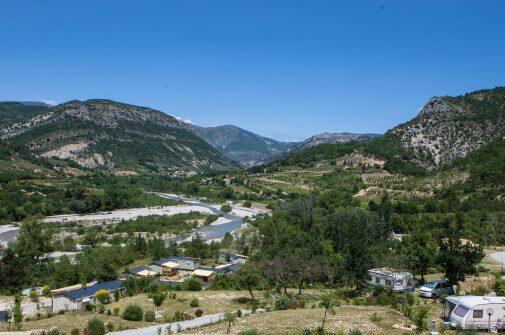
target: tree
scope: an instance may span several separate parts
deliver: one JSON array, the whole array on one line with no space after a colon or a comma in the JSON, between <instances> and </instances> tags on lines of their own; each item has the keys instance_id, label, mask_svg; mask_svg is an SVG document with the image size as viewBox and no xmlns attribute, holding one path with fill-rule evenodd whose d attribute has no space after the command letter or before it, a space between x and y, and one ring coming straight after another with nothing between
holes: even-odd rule
<instances>
[{"instance_id":1,"label":"tree","mask_svg":"<svg viewBox=\"0 0 505 335\"><path fill-rule=\"evenodd\" d=\"M321 327L322 333L324 333L324 329L326 320L327 318L327 314L330 313L332 315L336 314L335 313L335 308L334 310L335 305L335 301L332 296L328 295L325 295L321 301L319 305L320 305L320 307L324 308L324 316Z\"/></svg>"},{"instance_id":2,"label":"tree","mask_svg":"<svg viewBox=\"0 0 505 335\"><path fill-rule=\"evenodd\" d=\"M14 324L14 329L19 331L22 327L22 322L23 318L21 304L21 296L18 294L15 295L14 303L13 312L12 311Z\"/></svg>"},{"instance_id":3,"label":"tree","mask_svg":"<svg viewBox=\"0 0 505 335\"><path fill-rule=\"evenodd\" d=\"M470 241L461 238L462 225L462 221L459 217L455 220L448 220L446 223L446 231L447 237L442 238L440 241L439 263L443 266L445 275L449 284L452 285L456 285L460 282L465 280L466 275L477 273L477 266L484 256L483 250L481 246Z\"/></svg>"},{"instance_id":4,"label":"tree","mask_svg":"<svg viewBox=\"0 0 505 335\"><path fill-rule=\"evenodd\" d=\"M324 223L325 234L331 242L333 250L336 254L334 258L339 260L339 264L332 266L336 272L334 276L348 286L354 284L360 286L367 275L368 270L378 263L382 262L389 253L390 243L388 237L392 233L384 221L378 219L376 215L372 214L361 208L342 208L336 210L334 214L328 216Z\"/></svg>"},{"instance_id":5,"label":"tree","mask_svg":"<svg viewBox=\"0 0 505 335\"><path fill-rule=\"evenodd\" d=\"M230 334L232 324L234 323L237 317L235 313L230 312L226 312L224 316L224 320L227 324L227 334Z\"/></svg>"},{"instance_id":6,"label":"tree","mask_svg":"<svg viewBox=\"0 0 505 335\"><path fill-rule=\"evenodd\" d=\"M378 210L379 210L379 214L381 219L388 223L390 222L391 217L393 208L392 203L387 192L384 192L381 198Z\"/></svg>"},{"instance_id":7,"label":"tree","mask_svg":"<svg viewBox=\"0 0 505 335\"><path fill-rule=\"evenodd\" d=\"M410 235L404 236L401 246L402 251L406 258L408 268L414 273L421 275L421 283L424 283L424 276L427 272L429 267L435 263L438 252L438 245L436 241L428 231L417 230Z\"/></svg>"},{"instance_id":8,"label":"tree","mask_svg":"<svg viewBox=\"0 0 505 335\"><path fill-rule=\"evenodd\" d=\"M156 314L158 314L158 308L162 305L165 300L167 296L167 293L165 292L155 291L152 295L153 304L155 305L156 309Z\"/></svg>"},{"instance_id":9,"label":"tree","mask_svg":"<svg viewBox=\"0 0 505 335\"><path fill-rule=\"evenodd\" d=\"M261 281L261 273L256 265L256 264L250 262L245 265L234 273L236 279L239 286L248 290L251 297L254 301L253 289L257 287Z\"/></svg>"},{"instance_id":10,"label":"tree","mask_svg":"<svg viewBox=\"0 0 505 335\"><path fill-rule=\"evenodd\" d=\"M222 206L221 207L221 211L225 213L228 213L232 211L232 207L230 205L226 204Z\"/></svg>"}]
</instances>

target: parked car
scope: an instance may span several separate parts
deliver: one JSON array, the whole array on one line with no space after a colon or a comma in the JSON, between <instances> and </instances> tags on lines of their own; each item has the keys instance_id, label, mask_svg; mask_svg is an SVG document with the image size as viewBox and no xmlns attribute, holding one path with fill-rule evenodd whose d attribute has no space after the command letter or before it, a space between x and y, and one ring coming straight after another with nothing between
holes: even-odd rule
<instances>
[{"instance_id":1,"label":"parked car","mask_svg":"<svg viewBox=\"0 0 505 335\"><path fill-rule=\"evenodd\" d=\"M435 280L426 282L420 289L419 292L419 296L430 298L436 298L440 297L454 294L454 289L444 280Z\"/></svg>"}]
</instances>

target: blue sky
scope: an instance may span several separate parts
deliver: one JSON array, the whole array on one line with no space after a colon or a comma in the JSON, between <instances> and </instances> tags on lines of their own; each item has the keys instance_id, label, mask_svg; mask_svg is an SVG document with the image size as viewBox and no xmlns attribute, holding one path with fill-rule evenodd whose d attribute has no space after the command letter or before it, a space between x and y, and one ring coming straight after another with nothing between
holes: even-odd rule
<instances>
[{"instance_id":1,"label":"blue sky","mask_svg":"<svg viewBox=\"0 0 505 335\"><path fill-rule=\"evenodd\" d=\"M473 90L505 85L505 1L440 1L341 1L295 0L117 1L45 1L1 0L0 8L0 100L51 100L59 103L73 99L105 98L155 108L203 126L233 124L263 135L283 140L299 140L320 132L382 132L413 117L430 97L438 95L458 95Z\"/></svg>"}]
</instances>

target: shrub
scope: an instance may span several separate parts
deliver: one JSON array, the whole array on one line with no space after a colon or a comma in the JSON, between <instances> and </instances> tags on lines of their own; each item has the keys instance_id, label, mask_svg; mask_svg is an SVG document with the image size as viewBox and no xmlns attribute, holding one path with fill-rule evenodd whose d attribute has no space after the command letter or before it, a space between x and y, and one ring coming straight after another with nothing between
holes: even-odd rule
<instances>
[{"instance_id":1,"label":"shrub","mask_svg":"<svg viewBox=\"0 0 505 335\"><path fill-rule=\"evenodd\" d=\"M38 302L39 300L38 294L37 291L33 290L32 289L29 293L29 297L32 302Z\"/></svg>"},{"instance_id":2,"label":"shrub","mask_svg":"<svg viewBox=\"0 0 505 335\"><path fill-rule=\"evenodd\" d=\"M371 321L374 322L380 322L381 320L381 318L375 311L372 316L370 318Z\"/></svg>"},{"instance_id":3,"label":"shrub","mask_svg":"<svg viewBox=\"0 0 505 335\"><path fill-rule=\"evenodd\" d=\"M56 328L53 328L52 330L51 328L47 334L48 335L60 335L63 333L61 332Z\"/></svg>"},{"instance_id":4,"label":"shrub","mask_svg":"<svg viewBox=\"0 0 505 335\"><path fill-rule=\"evenodd\" d=\"M497 296L504 296L505 294L505 280L502 279L498 277L495 282L493 288Z\"/></svg>"},{"instance_id":5,"label":"shrub","mask_svg":"<svg viewBox=\"0 0 505 335\"><path fill-rule=\"evenodd\" d=\"M51 295L51 291L49 287L49 285L44 285L43 288L42 294L46 297L50 297Z\"/></svg>"},{"instance_id":6,"label":"shrub","mask_svg":"<svg viewBox=\"0 0 505 335\"><path fill-rule=\"evenodd\" d=\"M284 296L282 296L275 301L275 309L278 310L286 310L290 308L291 302L289 298Z\"/></svg>"},{"instance_id":7,"label":"shrub","mask_svg":"<svg viewBox=\"0 0 505 335\"><path fill-rule=\"evenodd\" d=\"M246 200L245 202L244 200L243 207L249 208L253 205L252 204L250 200Z\"/></svg>"},{"instance_id":8,"label":"shrub","mask_svg":"<svg viewBox=\"0 0 505 335\"><path fill-rule=\"evenodd\" d=\"M348 334L351 335L361 335L364 334L360 331L362 330L356 329L352 330L350 330Z\"/></svg>"},{"instance_id":9,"label":"shrub","mask_svg":"<svg viewBox=\"0 0 505 335\"><path fill-rule=\"evenodd\" d=\"M197 317L201 317L204 313L203 310L199 308L199 310L198 308L195 312L195 316Z\"/></svg>"},{"instance_id":10,"label":"shrub","mask_svg":"<svg viewBox=\"0 0 505 335\"><path fill-rule=\"evenodd\" d=\"M114 325L110 322L109 321L106 325L107 330L108 332L112 332L114 329Z\"/></svg>"},{"instance_id":11,"label":"shrub","mask_svg":"<svg viewBox=\"0 0 505 335\"><path fill-rule=\"evenodd\" d=\"M154 322L155 320L155 315L153 311L146 311L144 314L144 320L147 322Z\"/></svg>"},{"instance_id":12,"label":"shrub","mask_svg":"<svg viewBox=\"0 0 505 335\"><path fill-rule=\"evenodd\" d=\"M416 331L417 333L421 333L426 330L428 329L428 325L427 321L428 315L430 311L430 307L427 305L421 305L419 306L418 306L413 310L411 314L412 314L411 318L414 323L417 326Z\"/></svg>"},{"instance_id":13,"label":"shrub","mask_svg":"<svg viewBox=\"0 0 505 335\"><path fill-rule=\"evenodd\" d=\"M202 285L200 281L199 281L195 278L191 278L187 280L183 283L183 285L184 289L190 291L201 291L202 289Z\"/></svg>"},{"instance_id":14,"label":"shrub","mask_svg":"<svg viewBox=\"0 0 505 335\"><path fill-rule=\"evenodd\" d=\"M199 307L199 300L197 298L193 298L190 303L189 305L194 308L195 307Z\"/></svg>"},{"instance_id":15,"label":"shrub","mask_svg":"<svg viewBox=\"0 0 505 335\"><path fill-rule=\"evenodd\" d=\"M110 300L110 295L108 291L104 289L101 289L96 292L94 296L96 300L98 300L101 304L105 304L109 302Z\"/></svg>"},{"instance_id":16,"label":"shrub","mask_svg":"<svg viewBox=\"0 0 505 335\"><path fill-rule=\"evenodd\" d=\"M389 299L386 293L380 293L380 294L376 296L375 301L376 304L381 306L385 306L389 305Z\"/></svg>"},{"instance_id":17,"label":"shrub","mask_svg":"<svg viewBox=\"0 0 505 335\"><path fill-rule=\"evenodd\" d=\"M228 213L232 211L232 207L230 205L226 204L222 206L221 207L221 211L226 212L224 213Z\"/></svg>"},{"instance_id":18,"label":"shrub","mask_svg":"<svg viewBox=\"0 0 505 335\"><path fill-rule=\"evenodd\" d=\"M123 316L122 314L123 319L130 321L142 321L143 315L143 310L139 305L135 304L131 304L127 306L123 312Z\"/></svg>"},{"instance_id":19,"label":"shrub","mask_svg":"<svg viewBox=\"0 0 505 335\"><path fill-rule=\"evenodd\" d=\"M242 310L240 309L238 309L236 313L236 314L238 318L242 317Z\"/></svg>"},{"instance_id":20,"label":"shrub","mask_svg":"<svg viewBox=\"0 0 505 335\"><path fill-rule=\"evenodd\" d=\"M105 326L102 320L101 320L97 318L92 318L94 319L89 320L87 324L87 327L88 335L104 335L105 333Z\"/></svg>"},{"instance_id":21,"label":"shrub","mask_svg":"<svg viewBox=\"0 0 505 335\"><path fill-rule=\"evenodd\" d=\"M98 313L103 314L105 311L105 306L103 304L99 303L100 304L97 304L96 308L98 312Z\"/></svg>"},{"instance_id":22,"label":"shrub","mask_svg":"<svg viewBox=\"0 0 505 335\"><path fill-rule=\"evenodd\" d=\"M177 310L174 314L174 315L170 317L171 316L166 315L165 318L164 317L166 323L177 322L182 321L189 320L193 318L192 316L179 310Z\"/></svg>"},{"instance_id":23,"label":"shrub","mask_svg":"<svg viewBox=\"0 0 505 335\"><path fill-rule=\"evenodd\" d=\"M113 314L114 316L118 316L119 314L119 306L115 305L113 308Z\"/></svg>"},{"instance_id":24,"label":"shrub","mask_svg":"<svg viewBox=\"0 0 505 335\"><path fill-rule=\"evenodd\" d=\"M70 335L80 335L81 333L79 329L77 328L75 328L71 330Z\"/></svg>"}]
</instances>

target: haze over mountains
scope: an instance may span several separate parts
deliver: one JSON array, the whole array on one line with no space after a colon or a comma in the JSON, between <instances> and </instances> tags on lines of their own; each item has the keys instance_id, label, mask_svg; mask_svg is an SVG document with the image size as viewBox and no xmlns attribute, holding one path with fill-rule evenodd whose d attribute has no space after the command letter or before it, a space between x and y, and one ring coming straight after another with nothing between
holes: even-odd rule
<instances>
[{"instance_id":1,"label":"haze over mountains","mask_svg":"<svg viewBox=\"0 0 505 335\"><path fill-rule=\"evenodd\" d=\"M235 126L229 125L205 128L185 123L160 111L106 100L71 101L54 107L41 103L0 102L0 139L14 152L23 152L38 158L66 160L85 168L99 168L138 167L155 172L184 170L198 172L236 169L240 166L249 167L269 162L302 154L306 160L319 151L319 156L331 155L332 150L343 150L339 143L351 143L346 150L359 150L366 154L384 159L399 172L419 169L430 171L447 165L488 143L505 135L505 88L499 87L494 89L477 91L458 97L433 97L415 118L392 129L382 136L377 134L325 133L314 136L300 143L279 141L261 136Z\"/></svg>"}]
</instances>

